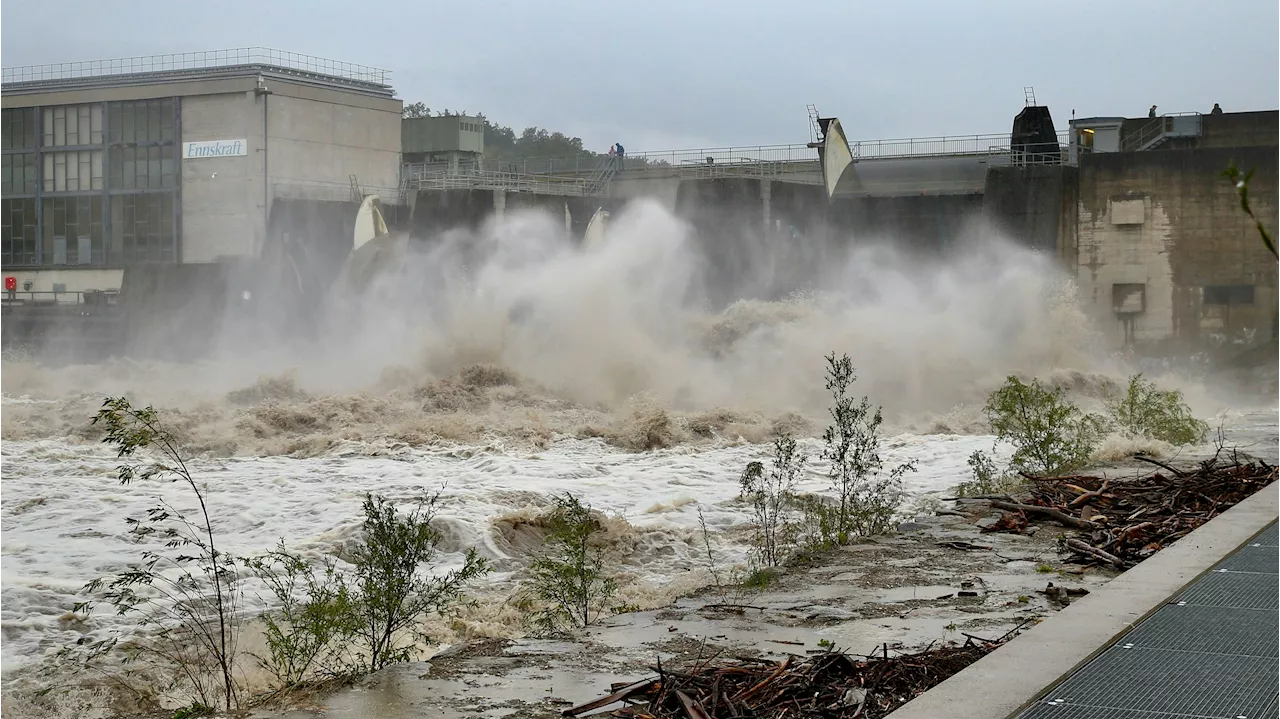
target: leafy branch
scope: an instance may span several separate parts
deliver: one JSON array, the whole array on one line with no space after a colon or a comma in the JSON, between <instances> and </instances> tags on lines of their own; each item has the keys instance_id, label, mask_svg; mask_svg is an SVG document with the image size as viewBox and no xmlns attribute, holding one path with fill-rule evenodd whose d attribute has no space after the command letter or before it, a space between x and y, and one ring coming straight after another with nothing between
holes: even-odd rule
<instances>
[{"instance_id":1,"label":"leafy branch","mask_svg":"<svg viewBox=\"0 0 1280 719\"><path fill-rule=\"evenodd\" d=\"M1233 184L1239 197L1241 209L1252 219L1264 244L1273 255L1279 257L1275 243L1260 219L1256 216L1251 208L1249 200L1249 183L1255 173L1254 168L1242 173L1233 161L1221 174Z\"/></svg>"}]
</instances>

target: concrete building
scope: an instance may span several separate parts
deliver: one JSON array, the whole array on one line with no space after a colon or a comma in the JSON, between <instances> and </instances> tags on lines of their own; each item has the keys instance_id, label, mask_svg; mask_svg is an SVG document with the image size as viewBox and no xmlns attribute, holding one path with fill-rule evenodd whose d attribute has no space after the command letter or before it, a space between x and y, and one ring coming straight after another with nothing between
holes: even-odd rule
<instances>
[{"instance_id":1,"label":"concrete building","mask_svg":"<svg viewBox=\"0 0 1280 719\"><path fill-rule=\"evenodd\" d=\"M405 118L401 123L403 162L409 165L421 165L423 171L454 172L481 169L484 150L484 118L460 115L436 117Z\"/></svg>"},{"instance_id":2,"label":"concrete building","mask_svg":"<svg viewBox=\"0 0 1280 719\"><path fill-rule=\"evenodd\" d=\"M0 252L6 283L25 293L120 289L125 266L206 263L260 254L267 242L277 199L350 200L364 189L398 187L402 101L395 98L385 70L259 48L3 69L3 156Z\"/></svg>"}]
</instances>

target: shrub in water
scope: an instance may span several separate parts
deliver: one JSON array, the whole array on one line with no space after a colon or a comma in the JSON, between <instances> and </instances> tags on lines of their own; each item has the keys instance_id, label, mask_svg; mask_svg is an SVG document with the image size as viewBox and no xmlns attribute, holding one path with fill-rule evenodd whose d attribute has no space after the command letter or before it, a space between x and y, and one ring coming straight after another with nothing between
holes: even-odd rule
<instances>
[{"instance_id":1,"label":"shrub in water","mask_svg":"<svg viewBox=\"0 0 1280 719\"><path fill-rule=\"evenodd\" d=\"M1084 413L1064 397L1064 391L1060 388L1050 390L1034 379L1027 383L1009 375L1004 385L991 394L984 408L988 421L998 439L1010 442L1014 447L1011 468L1032 474L1053 475L1069 472L1085 465L1102 436L1105 423L1099 416Z\"/></svg>"},{"instance_id":2,"label":"shrub in water","mask_svg":"<svg viewBox=\"0 0 1280 719\"><path fill-rule=\"evenodd\" d=\"M1193 416L1181 393L1175 390L1161 390L1138 374L1130 378L1124 395L1106 404L1112 419L1119 428L1131 436L1144 436L1178 445L1194 444L1203 441L1209 425Z\"/></svg>"},{"instance_id":3,"label":"shrub in water","mask_svg":"<svg viewBox=\"0 0 1280 719\"><path fill-rule=\"evenodd\" d=\"M543 553L532 563L530 580L525 596L544 606L530 615L532 624L544 633L552 634L588 626L607 612L607 603L617 592L617 583L605 570L602 552L591 544L592 536L603 529L592 515L591 509L571 493L554 497L555 506L551 518L551 530L545 542Z\"/></svg>"}]
</instances>

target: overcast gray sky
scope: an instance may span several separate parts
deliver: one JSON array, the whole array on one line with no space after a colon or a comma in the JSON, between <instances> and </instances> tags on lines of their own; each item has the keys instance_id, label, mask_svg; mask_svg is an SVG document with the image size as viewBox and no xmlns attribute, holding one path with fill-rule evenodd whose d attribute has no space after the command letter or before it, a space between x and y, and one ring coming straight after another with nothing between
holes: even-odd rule
<instances>
[{"instance_id":1,"label":"overcast gray sky","mask_svg":"<svg viewBox=\"0 0 1280 719\"><path fill-rule=\"evenodd\" d=\"M1048 105L1060 130L1072 114L1143 116L1153 102L1164 112L1209 110L1216 101L1227 111L1280 108L1280 11L1276 0L1081 0L1067 3L1030 0L813 0L762 2L751 0L469 0L360 3L345 1L44 0L3 3L0 52L5 67L258 45L386 68L400 97L436 108L484 112L491 120L520 129L531 124L581 136L596 149L620 140L630 151L807 141L806 103L840 118L851 140L1006 132L1023 103L1023 85L1033 85L1039 104Z\"/></svg>"}]
</instances>

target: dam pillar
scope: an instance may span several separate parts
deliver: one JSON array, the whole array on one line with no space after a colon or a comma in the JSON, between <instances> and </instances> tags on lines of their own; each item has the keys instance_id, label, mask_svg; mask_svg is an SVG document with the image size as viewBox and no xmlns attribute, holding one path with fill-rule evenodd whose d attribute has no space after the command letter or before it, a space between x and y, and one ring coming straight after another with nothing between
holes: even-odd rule
<instances>
[{"instance_id":1,"label":"dam pillar","mask_svg":"<svg viewBox=\"0 0 1280 719\"><path fill-rule=\"evenodd\" d=\"M501 219L505 213L506 201L506 192L500 189L496 189L492 191L493 193L493 214L496 219Z\"/></svg>"},{"instance_id":2,"label":"dam pillar","mask_svg":"<svg viewBox=\"0 0 1280 719\"><path fill-rule=\"evenodd\" d=\"M762 220L765 231L768 232L771 225L771 211L772 181L768 179L762 179L760 182L760 194L762 205Z\"/></svg>"}]
</instances>

